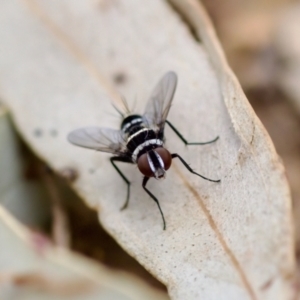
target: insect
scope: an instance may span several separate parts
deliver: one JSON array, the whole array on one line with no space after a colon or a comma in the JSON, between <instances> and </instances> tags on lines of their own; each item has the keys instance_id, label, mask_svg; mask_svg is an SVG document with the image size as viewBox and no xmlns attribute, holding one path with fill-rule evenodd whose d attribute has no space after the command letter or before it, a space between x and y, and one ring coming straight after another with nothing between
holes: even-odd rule
<instances>
[{"instance_id":1,"label":"insect","mask_svg":"<svg viewBox=\"0 0 300 300\"><path fill-rule=\"evenodd\" d=\"M124 105L127 111L125 114L118 110L122 117L121 128L117 130L109 128L89 127L78 129L71 132L68 136L68 140L73 144L79 146L113 154L109 161L127 185L127 195L125 203L121 209L125 209L128 204L130 196L130 182L115 163L118 162L137 164L139 170L144 175L142 186L145 191L156 203L160 212L163 222L163 229L166 230L166 222L158 199L147 189L146 185L150 178L161 179L165 177L167 170L171 167L172 159L178 158L185 167L192 173L206 180L214 182L220 182L220 180L213 180L196 173L185 161L178 153L170 153L164 146L164 133L165 123L169 126L182 141L186 145L203 145L215 142L219 137L207 142L188 142L181 134L167 119L168 114L171 106L177 83L177 75L173 72L168 72L162 78L156 86L149 100L143 115L135 114L131 113L126 103Z\"/></svg>"}]
</instances>

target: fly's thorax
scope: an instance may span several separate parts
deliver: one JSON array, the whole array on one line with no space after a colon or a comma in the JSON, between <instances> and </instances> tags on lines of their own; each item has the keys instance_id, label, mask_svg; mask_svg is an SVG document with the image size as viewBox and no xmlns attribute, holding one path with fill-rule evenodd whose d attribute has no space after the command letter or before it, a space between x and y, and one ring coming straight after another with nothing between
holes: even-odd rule
<instances>
[{"instance_id":1,"label":"fly's thorax","mask_svg":"<svg viewBox=\"0 0 300 300\"><path fill-rule=\"evenodd\" d=\"M127 144L126 146L129 152L133 154L133 159L136 160L141 153L140 152L144 150L144 148L150 145L152 145L156 146L156 144L160 145L162 142L157 139L157 136L155 132L151 129L142 126L138 128L134 128L139 130L137 130L128 135L127 140Z\"/></svg>"},{"instance_id":2,"label":"fly's thorax","mask_svg":"<svg viewBox=\"0 0 300 300\"><path fill-rule=\"evenodd\" d=\"M172 158L170 152L166 149L162 147L158 147L156 148L148 151L140 156L137 161L138 167L141 173L148 177L155 177L156 179L160 179L165 177L166 169L167 171L170 167L172 162Z\"/></svg>"},{"instance_id":3,"label":"fly's thorax","mask_svg":"<svg viewBox=\"0 0 300 300\"><path fill-rule=\"evenodd\" d=\"M133 114L133 115L126 116L122 121L121 125L121 129L124 134L126 134L130 135L132 131L135 127L139 127L143 126L143 120L142 116L137 114Z\"/></svg>"}]
</instances>

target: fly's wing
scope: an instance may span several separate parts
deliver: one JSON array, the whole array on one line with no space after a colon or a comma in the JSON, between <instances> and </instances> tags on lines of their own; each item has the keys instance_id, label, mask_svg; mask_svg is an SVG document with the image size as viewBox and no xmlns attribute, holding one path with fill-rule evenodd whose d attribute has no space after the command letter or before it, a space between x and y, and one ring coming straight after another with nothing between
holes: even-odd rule
<instances>
[{"instance_id":1,"label":"fly's wing","mask_svg":"<svg viewBox=\"0 0 300 300\"><path fill-rule=\"evenodd\" d=\"M177 82L177 76L174 72L170 71L171 72L166 73L158 83L155 88L148 102L143 116L145 124L152 128L156 129L158 128L160 132L163 132L165 121L168 115L176 88Z\"/></svg>"},{"instance_id":2,"label":"fly's wing","mask_svg":"<svg viewBox=\"0 0 300 300\"><path fill-rule=\"evenodd\" d=\"M120 155L124 154L125 147L125 143L123 135L121 131L108 128L90 127L82 128L72 131L68 136L68 141L75 145L96 150L111 153L116 155Z\"/></svg>"}]
</instances>

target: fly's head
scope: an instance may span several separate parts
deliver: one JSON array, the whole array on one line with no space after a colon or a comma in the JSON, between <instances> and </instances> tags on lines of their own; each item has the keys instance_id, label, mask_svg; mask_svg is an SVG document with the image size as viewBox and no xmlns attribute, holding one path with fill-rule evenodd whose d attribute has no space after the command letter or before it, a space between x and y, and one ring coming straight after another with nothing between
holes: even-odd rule
<instances>
[{"instance_id":1,"label":"fly's head","mask_svg":"<svg viewBox=\"0 0 300 300\"><path fill-rule=\"evenodd\" d=\"M156 179L160 179L165 178L166 170L168 170L169 169L171 165L172 159L171 155L169 151L162 147L157 148L149 151L145 153L140 156L137 162L138 166L139 169L142 174L148 177L155 177Z\"/></svg>"}]
</instances>

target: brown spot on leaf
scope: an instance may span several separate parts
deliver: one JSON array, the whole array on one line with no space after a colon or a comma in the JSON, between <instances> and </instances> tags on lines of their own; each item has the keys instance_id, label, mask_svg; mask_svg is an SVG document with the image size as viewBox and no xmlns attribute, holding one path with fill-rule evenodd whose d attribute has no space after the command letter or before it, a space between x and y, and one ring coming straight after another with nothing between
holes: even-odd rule
<instances>
[{"instance_id":1,"label":"brown spot on leaf","mask_svg":"<svg viewBox=\"0 0 300 300\"><path fill-rule=\"evenodd\" d=\"M264 291L270 288L273 282L273 278L270 279L265 283L261 286L261 290L265 290Z\"/></svg>"},{"instance_id":2,"label":"brown spot on leaf","mask_svg":"<svg viewBox=\"0 0 300 300\"><path fill-rule=\"evenodd\" d=\"M62 169L59 173L63 178L70 182L74 182L78 177L79 175L77 170L73 168L69 167L65 167L67 168Z\"/></svg>"},{"instance_id":3,"label":"brown spot on leaf","mask_svg":"<svg viewBox=\"0 0 300 300\"><path fill-rule=\"evenodd\" d=\"M114 73L113 80L114 82L119 85L122 84L124 84L126 82L127 78L127 77L124 73L120 72L115 74Z\"/></svg>"},{"instance_id":4,"label":"brown spot on leaf","mask_svg":"<svg viewBox=\"0 0 300 300\"><path fill-rule=\"evenodd\" d=\"M34 136L39 137L41 137L43 134L43 132L40 128L36 128L36 130L35 128L33 132Z\"/></svg>"}]
</instances>

